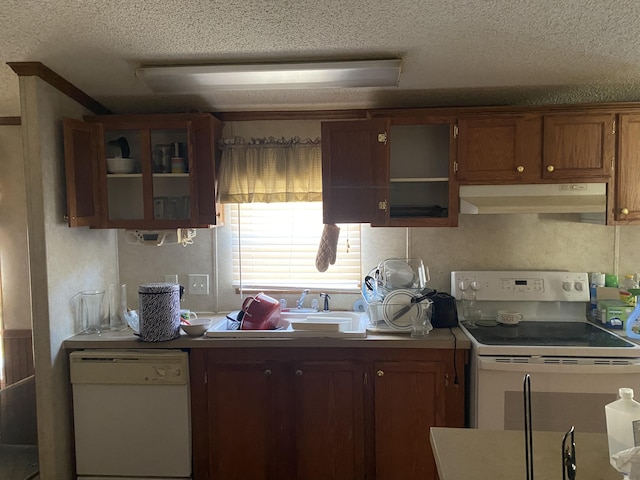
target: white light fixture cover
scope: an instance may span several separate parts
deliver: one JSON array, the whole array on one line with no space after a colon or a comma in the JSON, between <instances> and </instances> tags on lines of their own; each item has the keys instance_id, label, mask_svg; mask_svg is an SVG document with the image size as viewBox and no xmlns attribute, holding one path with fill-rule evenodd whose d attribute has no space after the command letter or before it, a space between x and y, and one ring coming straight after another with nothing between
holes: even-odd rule
<instances>
[{"instance_id":1,"label":"white light fixture cover","mask_svg":"<svg viewBox=\"0 0 640 480\"><path fill-rule=\"evenodd\" d=\"M288 63L233 65L165 66L139 67L135 74L155 93L189 93L209 91L213 89L241 90L293 89L316 88L342 88L388 86L398 86L401 64L401 59L344 61L313 63Z\"/></svg>"}]
</instances>

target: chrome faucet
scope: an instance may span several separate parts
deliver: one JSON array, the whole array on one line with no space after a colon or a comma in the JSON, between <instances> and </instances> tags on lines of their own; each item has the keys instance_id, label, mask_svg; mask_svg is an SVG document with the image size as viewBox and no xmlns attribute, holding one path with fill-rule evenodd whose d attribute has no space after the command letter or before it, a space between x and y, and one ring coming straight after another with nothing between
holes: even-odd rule
<instances>
[{"instance_id":1,"label":"chrome faucet","mask_svg":"<svg viewBox=\"0 0 640 480\"><path fill-rule=\"evenodd\" d=\"M303 303L305 298L310 291L309 289L304 289L306 290L303 290L300 297L296 302L296 306L298 309L302 308Z\"/></svg>"},{"instance_id":2,"label":"chrome faucet","mask_svg":"<svg viewBox=\"0 0 640 480\"><path fill-rule=\"evenodd\" d=\"M320 295L319 296L324 298L324 304L323 311L326 312L330 311L329 306L329 301L330 297L329 294L325 293L320 293Z\"/></svg>"}]
</instances>

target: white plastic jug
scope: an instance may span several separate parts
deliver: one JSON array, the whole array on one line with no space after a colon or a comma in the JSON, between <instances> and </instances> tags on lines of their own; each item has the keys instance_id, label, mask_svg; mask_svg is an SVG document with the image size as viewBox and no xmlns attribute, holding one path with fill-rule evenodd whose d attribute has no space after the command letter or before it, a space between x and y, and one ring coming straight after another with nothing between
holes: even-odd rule
<instances>
[{"instance_id":1,"label":"white plastic jug","mask_svg":"<svg viewBox=\"0 0 640 480\"><path fill-rule=\"evenodd\" d=\"M619 393L620 399L606 405L605 411L610 461L612 455L621 451L631 448L640 444L640 403L634 400L634 391L630 388L620 388Z\"/></svg>"}]
</instances>

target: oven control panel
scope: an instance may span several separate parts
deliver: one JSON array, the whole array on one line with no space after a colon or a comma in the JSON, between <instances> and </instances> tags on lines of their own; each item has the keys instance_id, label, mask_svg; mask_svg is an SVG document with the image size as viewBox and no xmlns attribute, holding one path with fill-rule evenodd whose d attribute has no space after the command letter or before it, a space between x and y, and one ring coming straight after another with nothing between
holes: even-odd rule
<instances>
[{"instance_id":1,"label":"oven control panel","mask_svg":"<svg viewBox=\"0 0 640 480\"><path fill-rule=\"evenodd\" d=\"M588 274L584 272L534 271L452 271L451 276L451 293L456 299L460 299L462 290L471 289L475 291L477 300L503 301L546 301L589 302Z\"/></svg>"}]
</instances>

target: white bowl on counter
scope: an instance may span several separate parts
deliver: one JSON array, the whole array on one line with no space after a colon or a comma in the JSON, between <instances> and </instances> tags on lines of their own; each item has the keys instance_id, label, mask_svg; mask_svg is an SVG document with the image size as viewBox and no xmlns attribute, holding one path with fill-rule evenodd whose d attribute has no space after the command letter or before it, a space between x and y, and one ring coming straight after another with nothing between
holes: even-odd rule
<instances>
[{"instance_id":1,"label":"white bowl on counter","mask_svg":"<svg viewBox=\"0 0 640 480\"><path fill-rule=\"evenodd\" d=\"M210 327L213 319L211 318L199 318L201 317L189 320L189 324L181 323L181 327L184 332L189 336L196 337L204 335L205 333Z\"/></svg>"}]
</instances>

